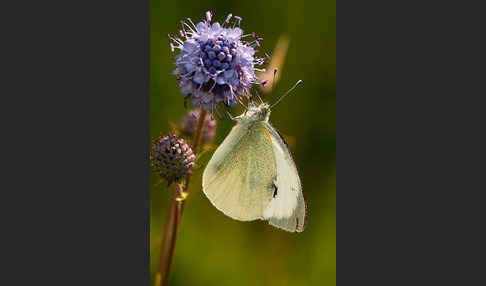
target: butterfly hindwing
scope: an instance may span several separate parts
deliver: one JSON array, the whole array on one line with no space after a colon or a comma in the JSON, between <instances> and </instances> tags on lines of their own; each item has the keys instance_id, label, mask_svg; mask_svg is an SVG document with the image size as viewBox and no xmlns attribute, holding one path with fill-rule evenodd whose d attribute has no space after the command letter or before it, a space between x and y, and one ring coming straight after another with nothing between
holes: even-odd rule
<instances>
[{"instance_id":1,"label":"butterfly hindwing","mask_svg":"<svg viewBox=\"0 0 486 286\"><path fill-rule=\"evenodd\" d=\"M268 206L264 211L263 218L269 221L270 225L292 232L301 232L304 230L306 213L306 206L302 191L300 179L293 159L287 145L282 137L274 127L267 122L264 122L265 126L269 130L272 142L272 146L275 153L277 168L277 178L275 182L276 194Z\"/></svg>"},{"instance_id":2,"label":"butterfly hindwing","mask_svg":"<svg viewBox=\"0 0 486 286\"><path fill-rule=\"evenodd\" d=\"M262 218L262 214L273 198L274 190L273 182L277 179L277 164L272 145L272 141L270 132L263 122L239 122L216 150L203 173L203 191L214 206L225 214L237 220L249 221Z\"/></svg>"}]
</instances>

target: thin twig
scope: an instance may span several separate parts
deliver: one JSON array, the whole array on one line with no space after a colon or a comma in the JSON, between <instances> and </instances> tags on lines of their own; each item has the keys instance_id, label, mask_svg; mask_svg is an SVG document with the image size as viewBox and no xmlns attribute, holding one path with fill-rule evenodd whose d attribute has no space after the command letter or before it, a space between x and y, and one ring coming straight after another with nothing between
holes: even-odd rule
<instances>
[{"instance_id":1,"label":"thin twig","mask_svg":"<svg viewBox=\"0 0 486 286\"><path fill-rule=\"evenodd\" d=\"M163 285L168 285L168 280L169 276L175 248L177 237L179 225L181 212L180 213L181 205L182 201L177 201L177 197L179 197L181 187L180 184L176 184L176 188L174 192L174 196L173 203L174 201L173 216L170 244L168 249L167 262L165 265L165 270L163 280Z\"/></svg>"},{"instance_id":2,"label":"thin twig","mask_svg":"<svg viewBox=\"0 0 486 286\"><path fill-rule=\"evenodd\" d=\"M165 226L162 240L158 273L156 273L155 286L167 286L168 284L171 266L173 259L177 237L177 236L184 207L184 200L180 199L182 194L186 193L189 187L189 183L192 176L188 174L182 186L180 184L176 184L174 191L174 195L171 200L169 213L167 222ZM204 123L207 111L201 107L199 115L198 125L192 143L192 150L196 157L200 143L203 131Z\"/></svg>"},{"instance_id":3,"label":"thin twig","mask_svg":"<svg viewBox=\"0 0 486 286\"><path fill-rule=\"evenodd\" d=\"M177 189L174 188L173 197L170 202L169 211L167 217L167 222L164 227L161 244L160 249L159 262L159 266L156 274L155 275L155 286L161 285L162 281L161 273L163 273L165 262L164 264L164 260L167 256L168 245L170 238L171 234L169 231L174 220L173 218L174 214L176 197L177 197Z\"/></svg>"}]
</instances>

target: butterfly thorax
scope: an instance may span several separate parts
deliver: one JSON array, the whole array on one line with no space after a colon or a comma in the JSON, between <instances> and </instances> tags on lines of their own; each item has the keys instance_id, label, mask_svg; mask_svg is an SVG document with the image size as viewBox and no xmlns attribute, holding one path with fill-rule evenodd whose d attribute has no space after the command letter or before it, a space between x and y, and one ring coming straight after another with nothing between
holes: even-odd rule
<instances>
[{"instance_id":1,"label":"butterfly thorax","mask_svg":"<svg viewBox=\"0 0 486 286\"><path fill-rule=\"evenodd\" d=\"M267 103L263 103L259 105L251 104L249 105L247 111L241 115L239 117L240 120L250 123L261 121L268 121L270 114L271 110L269 105Z\"/></svg>"}]
</instances>

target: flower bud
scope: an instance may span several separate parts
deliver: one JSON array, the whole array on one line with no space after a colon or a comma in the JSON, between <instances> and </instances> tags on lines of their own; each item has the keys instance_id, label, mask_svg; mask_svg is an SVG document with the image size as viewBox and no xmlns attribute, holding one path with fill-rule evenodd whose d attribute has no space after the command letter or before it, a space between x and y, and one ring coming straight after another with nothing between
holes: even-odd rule
<instances>
[{"instance_id":1,"label":"flower bud","mask_svg":"<svg viewBox=\"0 0 486 286\"><path fill-rule=\"evenodd\" d=\"M194 136L195 131L196 132L199 119L200 112L199 108L188 112L184 117L181 123L182 128L183 132L190 136ZM201 136L201 143L207 143L211 142L214 138L216 131L217 124L216 120L212 118L210 114L207 111L204 123L203 132Z\"/></svg>"},{"instance_id":2,"label":"flower bud","mask_svg":"<svg viewBox=\"0 0 486 286\"><path fill-rule=\"evenodd\" d=\"M150 155L151 165L153 169L160 177L165 179L171 184L172 182L180 180L190 173L194 165L195 157L191 148L184 139L180 138L170 133L167 137L162 135L153 142Z\"/></svg>"}]
</instances>

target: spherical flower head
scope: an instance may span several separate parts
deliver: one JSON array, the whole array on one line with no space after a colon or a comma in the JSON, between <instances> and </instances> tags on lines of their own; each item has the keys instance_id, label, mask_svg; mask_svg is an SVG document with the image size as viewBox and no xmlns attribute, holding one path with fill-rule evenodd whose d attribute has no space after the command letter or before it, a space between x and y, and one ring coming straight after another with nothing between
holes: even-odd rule
<instances>
[{"instance_id":1,"label":"spherical flower head","mask_svg":"<svg viewBox=\"0 0 486 286\"><path fill-rule=\"evenodd\" d=\"M161 136L153 142L150 157L152 169L162 178L165 178L170 184L175 181L178 181L190 173L194 165L195 157L192 150L185 140L170 133L168 136Z\"/></svg>"},{"instance_id":2,"label":"spherical flower head","mask_svg":"<svg viewBox=\"0 0 486 286\"><path fill-rule=\"evenodd\" d=\"M181 92L185 95L185 99L190 99L195 107L201 106L207 110L211 110L220 103L230 106L236 105L240 96L249 96L249 90L253 84L258 83L258 79L255 75L255 71L265 71L254 67L265 63L264 59L255 57L255 47L260 45L261 38L256 37L254 33L245 35L240 27L241 18L237 16L231 22L231 13L222 24L215 22L211 24L212 14L209 10L206 14L206 20L195 25L190 19L181 22L183 29L179 31L181 38L169 35L171 50L179 49L180 53L175 58L175 64L176 68L173 73L177 76ZM247 37L252 37L252 42L243 41Z\"/></svg>"},{"instance_id":3,"label":"spherical flower head","mask_svg":"<svg viewBox=\"0 0 486 286\"><path fill-rule=\"evenodd\" d=\"M183 119L181 123L182 128L185 133L190 136L194 136L197 128L200 114L200 109L196 109L191 111L187 112ZM203 127L203 131L201 137L201 143L208 143L212 141L215 135L216 131L217 123L215 119L206 111L206 114Z\"/></svg>"}]
</instances>

